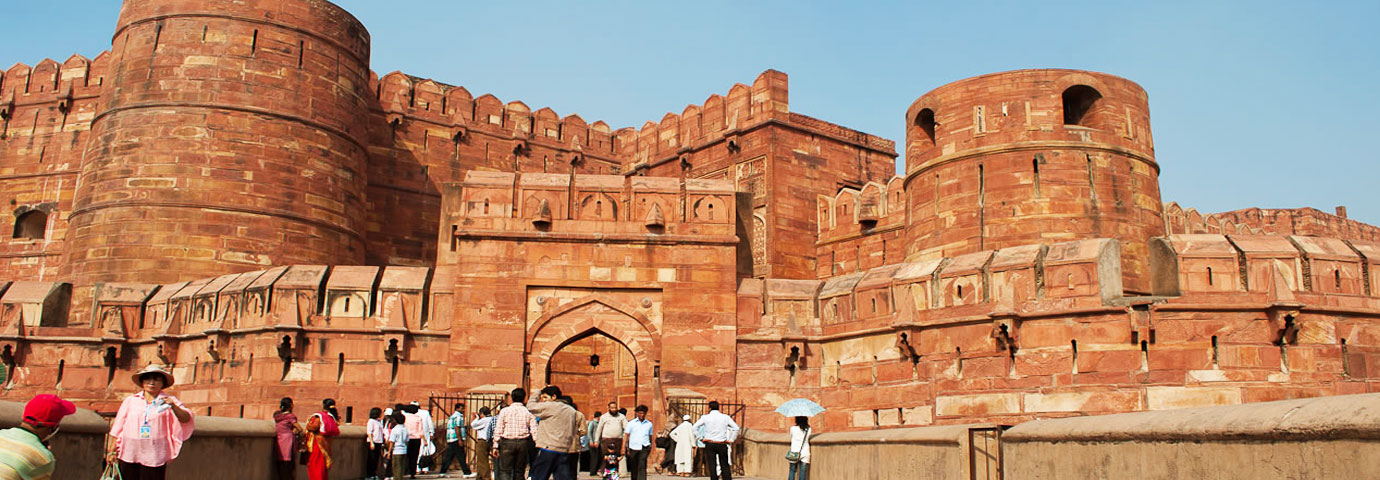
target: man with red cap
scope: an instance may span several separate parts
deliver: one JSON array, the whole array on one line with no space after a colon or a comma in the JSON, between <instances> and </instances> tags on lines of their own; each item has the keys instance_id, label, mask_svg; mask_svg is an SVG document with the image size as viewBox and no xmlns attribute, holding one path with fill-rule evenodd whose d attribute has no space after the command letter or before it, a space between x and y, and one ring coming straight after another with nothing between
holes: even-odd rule
<instances>
[{"instance_id":1,"label":"man with red cap","mask_svg":"<svg viewBox=\"0 0 1380 480\"><path fill-rule=\"evenodd\" d=\"M50 394L40 394L31 399L24 408L22 421L19 427L0 430L0 479L37 480L48 479L54 471L55 460L53 455L46 445L47 441L59 431L58 424L62 418L75 412L76 408L72 403Z\"/></svg>"}]
</instances>

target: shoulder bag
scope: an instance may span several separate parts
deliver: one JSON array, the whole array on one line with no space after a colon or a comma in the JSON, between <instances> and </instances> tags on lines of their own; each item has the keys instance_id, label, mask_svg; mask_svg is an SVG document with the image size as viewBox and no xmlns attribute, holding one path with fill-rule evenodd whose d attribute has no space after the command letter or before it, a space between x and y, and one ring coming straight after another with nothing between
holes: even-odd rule
<instances>
[{"instance_id":1,"label":"shoulder bag","mask_svg":"<svg viewBox=\"0 0 1380 480\"><path fill-rule=\"evenodd\" d=\"M797 450L794 449L787 452L785 456L786 460L790 463L797 463L801 461L802 454L801 451L809 440L809 435L810 429L806 429L804 432L804 437L801 444L801 449Z\"/></svg>"}]
</instances>

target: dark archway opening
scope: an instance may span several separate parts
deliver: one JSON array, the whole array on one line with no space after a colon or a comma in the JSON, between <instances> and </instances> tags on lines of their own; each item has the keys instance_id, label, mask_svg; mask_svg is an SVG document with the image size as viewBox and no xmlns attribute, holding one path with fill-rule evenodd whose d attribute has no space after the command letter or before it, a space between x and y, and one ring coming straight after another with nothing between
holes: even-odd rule
<instances>
[{"instance_id":1,"label":"dark archway opening","mask_svg":"<svg viewBox=\"0 0 1380 480\"><path fill-rule=\"evenodd\" d=\"M919 127L924 133L927 139L931 144L935 144L936 127L935 114L933 110L927 108L921 110L917 115L915 119L915 125Z\"/></svg>"},{"instance_id":2,"label":"dark archway opening","mask_svg":"<svg viewBox=\"0 0 1380 480\"><path fill-rule=\"evenodd\" d=\"M1086 85L1075 85L1065 90L1062 95L1064 116L1064 124L1091 127L1094 119L1094 108L1102 96L1096 89Z\"/></svg>"},{"instance_id":3,"label":"dark archway opening","mask_svg":"<svg viewBox=\"0 0 1380 480\"><path fill-rule=\"evenodd\" d=\"M32 210L22 214L16 219L16 221L13 233L13 238L19 239L36 240L42 240L45 236L47 220L47 214L39 210Z\"/></svg>"},{"instance_id":4,"label":"dark archway opening","mask_svg":"<svg viewBox=\"0 0 1380 480\"><path fill-rule=\"evenodd\" d=\"M545 384L559 386L564 394L569 395L581 411L587 413L605 409L608 403L615 402L621 407L631 410L638 402L637 390L639 377L638 367L633 353L620 341L597 329L593 329L573 338L560 346L551 357L545 373Z\"/></svg>"}]
</instances>

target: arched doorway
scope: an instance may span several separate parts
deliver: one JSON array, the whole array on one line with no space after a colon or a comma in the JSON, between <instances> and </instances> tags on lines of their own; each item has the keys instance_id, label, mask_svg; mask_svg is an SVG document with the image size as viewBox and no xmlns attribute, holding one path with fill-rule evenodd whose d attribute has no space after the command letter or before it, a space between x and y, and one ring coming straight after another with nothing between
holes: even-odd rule
<instances>
[{"instance_id":1,"label":"arched doorway","mask_svg":"<svg viewBox=\"0 0 1380 480\"><path fill-rule=\"evenodd\" d=\"M604 410L609 401L630 409L639 402L637 391L639 373L634 355L625 345L602 331L595 329L573 338L559 347L552 356L545 373L545 383L558 386L571 397L581 411L587 413L597 410Z\"/></svg>"},{"instance_id":2,"label":"arched doorway","mask_svg":"<svg viewBox=\"0 0 1380 480\"><path fill-rule=\"evenodd\" d=\"M534 320L528 335L529 388L534 392L549 383L571 392L579 409L586 414L605 409L608 402L614 400L630 410L637 404L646 404L656 412L663 408L659 399L658 370L661 349L659 328L634 307L606 296L597 294L569 301ZM583 401L574 392L604 384L603 372L612 372L612 391L604 392L589 391ZM592 366L591 357L594 353L599 356L599 366Z\"/></svg>"}]
</instances>

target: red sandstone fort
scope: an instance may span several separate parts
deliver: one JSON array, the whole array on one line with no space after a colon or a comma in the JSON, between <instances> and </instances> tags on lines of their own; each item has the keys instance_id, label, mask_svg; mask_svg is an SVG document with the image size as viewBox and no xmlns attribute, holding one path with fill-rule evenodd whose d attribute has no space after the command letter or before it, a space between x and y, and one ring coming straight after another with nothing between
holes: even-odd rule
<instances>
[{"instance_id":1,"label":"red sandstone fort","mask_svg":"<svg viewBox=\"0 0 1380 480\"><path fill-rule=\"evenodd\" d=\"M611 401L650 404L656 413L709 398L744 406L738 412L753 429L783 429L772 408L785 399L807 396L830 408L819 421L829 430L1025 420L1378 391L1380 343L1380 228L1309 208L1204 214L1161 199L1147 93L1129 80L1101 73L1050 69L997 73L953 82L920 96L905 114L904 175L896 176L896 143L791 111L786 74L774 70L637 128L619 128L397 72L379 76L369 69L370 35L355 17L324 0L125 0L108 52L10 67L0 78L0 199L9 203L0 248L0 351L8 400L51 390L98 410L111 410L130 389L128 374L152 362L174 366L180 398L203 414L265 418L281 396L341 399L341 411L361 423L354 410L441 395L485 399L518 385L562 384L587 411Z\"/></svg>"}]
</instances>

